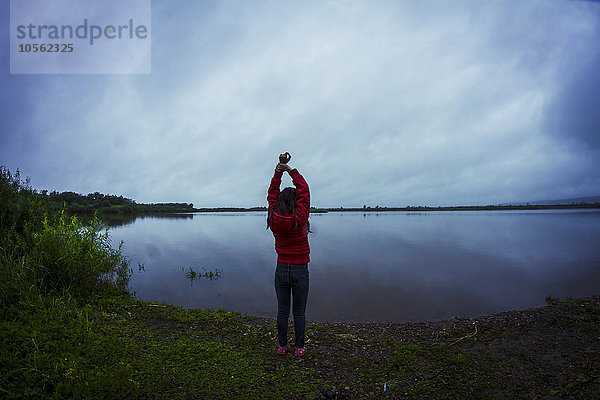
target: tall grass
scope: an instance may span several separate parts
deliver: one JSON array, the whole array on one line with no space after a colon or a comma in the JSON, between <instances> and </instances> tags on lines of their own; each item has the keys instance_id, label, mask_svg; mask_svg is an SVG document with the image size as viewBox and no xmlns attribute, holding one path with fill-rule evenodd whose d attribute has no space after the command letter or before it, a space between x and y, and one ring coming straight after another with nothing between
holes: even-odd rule
<instances>
[{"instance_id":1,"label":"tall grass","mask_svg":"<svg viewBox=\"0 0 600 400\"><path fill-rule=\"evenodd\" d=\"M18 171L13 175L5 167L0 167L0 262L2 266L2 303L6 302L17 293L32 291L43 293L61 294L64 290L75 296L88 296L99 287L108 285L120 289L126 289L130 277L129 262L122 254L120 244L117 249L112 248L108 231L97 228L102 224L95 218L85 226L74 216L67 216L64 211L58 212L49 211L44 196L38 194L30 188L28 181L21 181Z\"/></svg>"},{"instance_id":2,"label":"tall grass","mask_svg":"<svg viewBox=\"0 0 600 400\"><path fill-rule=\"evenodd\" d=\"M129 265L121 252L121 245L116 249L112 249L107 229L103 232L97 230L98 220L92 220L89 225L83 226L75 216L69 217L62 212L57 222L53 224L46 218L43 223L43 230L34 235L33 245L25 259L25 263L35 272L33 281L42 288L58 292L65 289L72 293L79 295L89 295L101 285L112 283L123 290L127 288Z\"/></svg>"},{"instance_id":3,"label":"tall grass","mask_svg":"<svg viewBox=\"0 0 600 400\"><path fill-rule=\"evenodd\" d=\"M80 349L90 349L89 342L92 337L93 315L99 311L92 309L93 300L108 293L128 296L125 292L130 277L129 262L122 254L120 246L115 249L111 247L108 231L99 230L97 219L86 225L62 212L49 211L45 198L30 187L28 180L22 181L18 172L14 174L0 166L0 398L88 397L83 390L72 391L69 369L73 370L73 362L82 363L85 358ZM104 370L108 367L100 365L95 370ZM88 371L95 371L91 365Z\"/></svg>"}]
</instances>

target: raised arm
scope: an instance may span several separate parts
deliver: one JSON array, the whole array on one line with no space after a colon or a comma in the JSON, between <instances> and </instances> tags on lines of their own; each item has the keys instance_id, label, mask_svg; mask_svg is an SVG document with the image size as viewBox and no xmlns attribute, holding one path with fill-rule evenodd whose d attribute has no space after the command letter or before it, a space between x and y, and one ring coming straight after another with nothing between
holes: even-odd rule
<instances>
[{"instance_id":1,"label":"raised arm","mask_svg":"<svg viewBox=\"0 0 600 400\"><path fill-rule=\"evenodd\" d=\"M267 198L269 209L276 204L280 193L280 188L283 172L276 168L274 175L271 180L270 185L268 189L268 193Z\"/></svg>"},{"instance_id":2,"label":"raised arm","mask_svg":"<svg viewBox=\"0 0 600 400\"><path fill-rule=\"evenodd\" d=\"M297 217L300 222L304 222L308 221L310 210L310 194L309 187L306 181L303 176L299 173L297 169L292 169L288 171L292 179L293 183L296 188L297 192L296 203Z\"/></svg>"}]
</instances>

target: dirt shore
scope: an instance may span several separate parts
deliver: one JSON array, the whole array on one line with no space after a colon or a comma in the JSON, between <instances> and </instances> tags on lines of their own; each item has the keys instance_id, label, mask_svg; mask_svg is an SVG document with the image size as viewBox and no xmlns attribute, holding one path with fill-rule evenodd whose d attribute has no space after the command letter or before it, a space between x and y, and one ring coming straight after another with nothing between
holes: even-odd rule
<instances>
[{"instance_id":1,"label":"dirt shore","mask_svg":"<svg viewBox=\"0 0 600 400\"><path fill-rule=\"evenodd\" d=\"M600 295L584 299L552 300L547 306L521 311L513 311L476 318L460 318L434 322L405 323L309 324L307 331L309 353L303 360L288 357L283 363L299 363L313 372L309 379L335 382L334 386L323 388L321 398L347 399L362 398L461 398L600 399ZM266 326L274 324L273 320L259 318L254 324ZM277 363L273 363L270 369L277 369Z\"/></svg>"}]
</instances>

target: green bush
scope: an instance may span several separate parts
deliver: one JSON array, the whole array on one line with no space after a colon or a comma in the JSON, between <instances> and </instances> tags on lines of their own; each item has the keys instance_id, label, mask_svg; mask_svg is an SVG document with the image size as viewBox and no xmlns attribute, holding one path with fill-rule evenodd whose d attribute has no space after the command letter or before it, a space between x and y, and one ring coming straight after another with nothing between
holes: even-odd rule
<instances>
[{"instance_id":1,"label":"green bush","mask_svg":"<svg viewBox=\"0 0 600 400\"><path fill-rule=\"evenodd\" d=\"M41 288L58 292L66 289L76 295L88 295L101 284L111 283L119 288L126 289L130 275L128 261L121 253L122 242L116 250L110 246L109 230L99 231L100 223L96 217L89 225L82 225L76 217L67 217L63 211L56 223L52 225L46 218L43 223L43 230L35 235L32 249L25 258L25 262L34 274L34 279Z\"/></svg>"},{"instance_id":2,"label":"green bush","mask_svg":"<svg viewBox=\"0 0 600 400\"><path fill-rule=\"evenodd\" d=\"M23 246L23 242L30 237L29 233L40 229L43 217L47 210L41 195L36 194L34 190L29 186L29 180L22 181L18 170L14 175L4 167L0 167L0 246L4 247L19 246Z\"/></svg>"},{"instance_id":3,"label":"green bush","mask_svg":"<svg viewBox=\"0 0 600 400\"><path fill-rule=\"evenodd\" d=\"M107 336L100 330L104 327L97 320L104 315L103 309L96 309L94 301L106 298L106 301L127 302L130 295L125 291L115 289L126 289L130 275L129 262L122 254L120 245L117 249L111 249L109 235L96 218L85 226L76 218L67 216L66 211L85 211L86 206L74 202L70 207L64 203L47 201L49 197L30 188L28 180L22 181L18 170L14 175L4 167L0 167L0 398L99 398L132 397L131 374L124 373L116 356L123 358L122 351L114 352L122 344L116 334ZM120 394L113 393L115 385Z\"/></svg>"}]
</instances>

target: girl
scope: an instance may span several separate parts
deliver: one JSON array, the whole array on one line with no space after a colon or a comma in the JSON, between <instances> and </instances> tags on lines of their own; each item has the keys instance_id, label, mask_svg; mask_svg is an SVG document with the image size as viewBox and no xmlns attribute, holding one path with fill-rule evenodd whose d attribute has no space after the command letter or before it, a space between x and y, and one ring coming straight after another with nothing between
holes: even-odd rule
<instances>
[{"instance_id":1,"label":"girl","mask_svg":"<svg viewBox=\"0 0 600 400\"><path fill-rule=\"evenodd\" d=\"M288 351L287 332L290 307L290 296L293 300L293 310L295 337L295 356L301 356L306 353L305 342L305 312L309 286L309 277L308 268L310 250L308 240L309 225L308 220L310 209L310 195L308 185L297 169L293 169L287 164L291 157L288 152L280 155L280 161L277 165L268 190L268 205L267 226L273 233L275 240L275 247L277 254L277 264L274 281L276 294L278 302L277 325L279 346L277 353L283 356ZM283 172L289 173L295 187L288 187L280 192L280 186Z\"/></svg>"}]
</instances>

